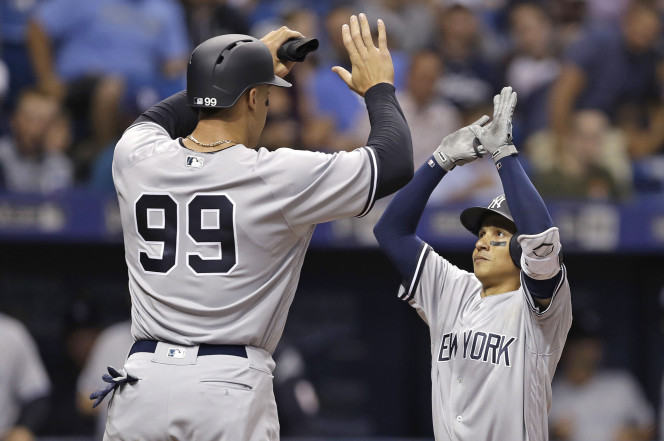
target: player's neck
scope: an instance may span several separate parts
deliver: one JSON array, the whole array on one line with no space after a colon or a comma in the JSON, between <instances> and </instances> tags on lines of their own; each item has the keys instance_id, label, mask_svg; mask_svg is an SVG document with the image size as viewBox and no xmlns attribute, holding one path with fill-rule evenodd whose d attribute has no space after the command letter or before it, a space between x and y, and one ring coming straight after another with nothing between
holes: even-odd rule
<instances>
[{"instance_id":1,"label":"player's neck","mask_svg":"<svg viewBox=\"0 0 664 441\"><path fill-rule=\"evenodd\" d=\"M498 282L492 283L488 283L482 282L482 288L481 297L500 294L514 291L520 288L520 278L510 278Z\"/></svg>"},{"instance_id":2,"label":"player's neck","mask_svg":"<svg viewBox=\"0 0 664 441\"><path fill-rule=\"evenodd\" d=\"M203 146L187 139L182 140L186 146L198 151L212 151L219 150L232 145L239 144L247 145L247 141L249 138L245 125L239 124L235 121L229 122L216 119L206 119L200 121L194 130L190 135L202 144L213 144L223 140L233 141L230 143L225 143L212 148Z\"/></svg>"}]
</instances>

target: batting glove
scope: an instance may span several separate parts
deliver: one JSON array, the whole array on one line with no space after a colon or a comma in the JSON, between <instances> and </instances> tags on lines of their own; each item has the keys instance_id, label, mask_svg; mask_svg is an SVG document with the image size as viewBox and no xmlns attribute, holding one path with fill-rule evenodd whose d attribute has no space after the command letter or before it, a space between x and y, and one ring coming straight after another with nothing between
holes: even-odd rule
<instances>
[{"instance_id":1,"label":"batting glove","mask_svg":"<svg viewBox=\"0 0 664 441\"><path fill-rule=\"evenodd\" d=\"M434 153L434 158L440 167L447 171L451 170L457 165L461 166L481 157L487 152L476 138L475 130L482 130L482 125L488 122L490 118L485 115L471 125L460 129L444 138Z\"/></svg>"},{"instance_id":2,"label":"batting glove","mask_svg":"<svg viewBox=\"0 0 664 441\"><path fill-rule=\"evenodd\" d=\"M110 392L115 390L121 385L127 383L131 384L139 380L138 378L126 373L125 369L117 370L111 366L107 366L108 374L104 374L102 378L104 382L108 383L107 385L98 389L91 394L89 398L94 401L92 408L96 408Z\"/></svg>"},{"instance_id":3,"label":"batting glove","mask_svg":"<svg viewBox=\"0 0 664 441\"><path fill-rule=\"evenodd\" d=\"M512 116L517 100L517 93L513 92L511 87L504 87L499 95L494 96L494 108L493 121L485 127L471 126L470 128L481 144L491 155L495 163L504 157L519 154L513 144L512 131Z\"/></svg>"}]
</instances>

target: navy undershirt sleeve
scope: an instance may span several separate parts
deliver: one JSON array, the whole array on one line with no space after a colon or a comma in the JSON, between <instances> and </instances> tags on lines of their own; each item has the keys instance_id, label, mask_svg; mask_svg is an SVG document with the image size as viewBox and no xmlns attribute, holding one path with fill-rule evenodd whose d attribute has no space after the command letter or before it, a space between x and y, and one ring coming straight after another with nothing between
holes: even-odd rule
<instances>
[{"instance_id":1,"label":"navy undershirt sleeve","mask_svg":"<svg viewBox=\"0 0 664 441\"><path fill-rule=\"evenodd\" d=\"M523 280L528 289L528 291L533 298L544 299L551 298L559 284L563 274L562 270L549 279L538 280L530 277L523 273Z\"/></svg>"},{"instance_id":2,"label":"navy undershirt sleeve","mask_svg":"<svg viewBox=\"0 0 664 441\"><path fill-rule=\"evenodd\" d=\"M554 226L553 222L543 200L526 174L516 156L507 156L499 161L498 171L500 176L507 201L519 233L532 235L541 233ZM524 274L524 281L529 291L534 298L544 299L552 297L562 275L562 270L550 279L542 280L535 280Z\"/></svg>"},{"instance_id":3,"label":"navy undershirt sleeve","mask_svg":"<svg viewBox=\"0 0 664 441\"><path fill-rule=\"evenodd\" d=\"M431 194L446 172L434 162L433 166L426 163L418 169L411 181L396 194L374 228L374 233L380 246L405 280L410 280L415 272L419 253L424 243L416 234L418 224Z\"/></svg>"},{"instance_id":4,"label":"navy undershirt sleeve","mask_svg":"<svg viewBox=\"0 0 664 441\"><path fill-rule=\"evenodd\" d=\"M172 139L183 137L193 132L198 122L198 112L188 106L186 91L181 91L163 100L156 104L139 116L132 125L142 122L154 122L163 127L169 134Z\"/></svg>"},{"instance_id":5,"label":"navy undershirt sleeve","mask_svg":"<svg viewBox=\"0 0 664 441\"><path fill-rule=\"evenodd\" d=\"M498 161L498 172L500 176L508 205L519 233L531 235L541 233L554 226L548 211L541 197L520 164L516 156L508 156Z\"/></svg>"},{"instance_id":6,"label":"navy undershirt sleeve","mask_svg":"<svg viewBox=\"0 0 664 441\"><path fill-rule=\"evenodd\" d=\"M376 193L376 198L381 198L394 192L403 186L412 178L414 170L411 135L408 125L395 95L395 87L387 83L380 83L367 90L364 96L371 126L371 131L366 145L375 151L378 165L378 179Z\"/></svg>"}]
</instances>

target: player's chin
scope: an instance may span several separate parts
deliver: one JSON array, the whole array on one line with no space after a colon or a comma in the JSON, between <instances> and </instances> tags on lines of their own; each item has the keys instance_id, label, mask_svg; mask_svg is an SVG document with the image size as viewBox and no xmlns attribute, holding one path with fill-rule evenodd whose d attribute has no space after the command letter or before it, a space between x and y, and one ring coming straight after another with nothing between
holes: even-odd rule
<instances>
[{"instance_id":1,"label":"player's chin","mask_svg":"<svg viewBox=\"0 0 664 441\"><path fill-rule=\"evenodd\" d=\"M486 265L487 261L482 259L478 259L473 262L473 266L475 275L480 276L487 272Z\"/></svg>"},{"instance_id":2,"label":"player's chin","mask_svg":"<svg viewBox=\"0 0 664 441\"><path fill-rule=\"evenodd\" d=\"M496 270L494 263L496 263L486 259L478 259L474 261L474 273L478 276L487 276L495 272Z\"/></svg>"}]
</instances>

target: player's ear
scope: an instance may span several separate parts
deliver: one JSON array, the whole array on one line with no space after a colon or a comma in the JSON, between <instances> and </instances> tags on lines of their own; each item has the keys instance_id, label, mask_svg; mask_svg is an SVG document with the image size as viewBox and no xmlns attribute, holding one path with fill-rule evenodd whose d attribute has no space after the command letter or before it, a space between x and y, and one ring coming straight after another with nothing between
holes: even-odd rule
<instances>
[{"instance_id":1,"label":"player's ear","mask_svg":"<svg viewBox=\"0 0 664 441\"><path fill-rule=\"evenodd\" d=\"M249 90L247 95L248 101L248 105L251 111L256 110L257 105L258 101L258 88L254 87L250 89Z\"/></svg>"},{"instance_id":2,"label":"player's ear","mask_svg":"<svg viewBox=\"0 0 664 441\"><path fill-rule=\"evenodd\" d=\"M510 239L509 246L509 253L511 258L513 262L517 268L521 269L521 258L522 250L520 245L518 241L519 233L513 235Z\"/></svg>"}]
</instances>

